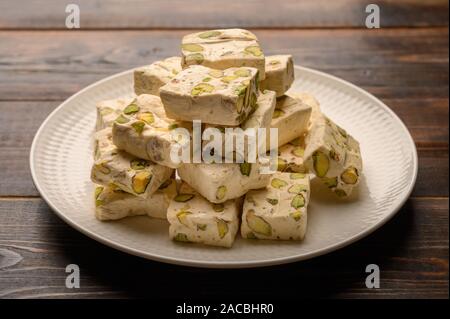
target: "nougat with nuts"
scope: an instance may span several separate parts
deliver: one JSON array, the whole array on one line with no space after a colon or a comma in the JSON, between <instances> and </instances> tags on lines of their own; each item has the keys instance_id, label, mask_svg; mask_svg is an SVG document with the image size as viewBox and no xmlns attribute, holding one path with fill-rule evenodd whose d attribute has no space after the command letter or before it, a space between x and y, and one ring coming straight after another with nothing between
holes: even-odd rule
<instances>
[{"instance_id":1,"label":"nougat with nuts","mask_svg":"<svg viewBox=\"0 0 450 319\"><path fill-rule=\"evenodd\" d=\"M202 122L211 124L236 126L245 121L250 113L253 112L256 105L258 92L257 69L248 67L232 68L222 70L212 69L204 66L194 65L182 71L168 83L160 88L160 96L164 106L167 116L171 118L183 121L201 120Z\"/></svg>"},{"instance_id":2,"label":"nougat with nuts","mask_svg":"<svg viewBox=\"0 0 450 319\"><path fill-rule=\"evenodd\" d=\"M294 80L294 65L293 60L291 55L275 55L271 56L266 56L265 65L265 79L260 83L261 87L261 91L265 89L275 91L278 97L283 96L291 86Z\"/></svg>"},{"instance_id":3,"label":"nougat with nuts","mask_svg":"<svg viewBox=\"0 0 450 319\"><path fill-rule=\"evenodd\" d=\"M363 166L359 143L341 127L336 124L324 115L319 115L315 120L306 138L306 147L304 157L305 163L309 170L312 172L326 184L330 190L340 197L349 196L354 188L359 184Z\"/></svg>"},{"instance_id":4,"label":"nougat with nuts","mask_svg":"<svg viewBox=\"0 0 450 319\"><path fill-rule=\"evenodd\" d=\"M181 164L173 160L170 154L173 146L178 143L176 137L173 136L171 131L175 128L182 127L191 130L192 123L184 123L167 118L159 96L143 94L139 96L123 109L122 113L118 115L113 124L112 130L113 142L118 148L139 158L150 160L158 164L172 168L176 168Z\"/></svg>"},{"instance_id":5,"label":"nougat with nuts","mask_svg":"<svg viewBox=\"0 0 450 319\"><path fill-rule=\"evenodd\" d=\"M260 174L259 170L261 165L258 161L255 163L235 163L213 164L199 163L185 164L179 167L177 171L181 179L187 183L209 201L215 203L222 203L230 199L234 199L242 196L248 191L252 189L264 188L269 182L271 174Z\"/></svg>"},{"instance_id":6,"label":"nougat with nuts","mask_svg":"<svg viewBox=\"0 0 450 319\"><path fill-rule=\"evenodd\" d=\"M134 70L134 90L137 95L146 94L150 94L159 96L159 88L167 83L176 75L181 71L181 57L170 57L161 61L157 61L147 66L140 67Z\"/></svg>"},{"instance_id":7,"label":"nougat with nuts","mask_svg":"<svg viewBox=\"0 0 450 319\"><path fill-rule=\"evenodd\" d=\"M170 200L176 196L177 192L177 182L173 179L169 179L160 186L158 190L149 197L145 198L132 195L113 185L107 186L96 185L95 192L95 215L97 219L102 221L115 220L133 216L147 216L160 219L166 219L166 215Z\"/></svg>"},{"instance_id":8,"label":"nougat with nuts","mask_svg":"<svg viewBox=\"0 0 450 319\"><path fill-rule=\"evenodd\" d=\"M307 227L307 211L310 193L310 185L308 175L297 173L284 173L278 172L273 175L267 188L248 192L244 201L241 228L241 234L243 238L252 239L298 240L302 240L305 235Z\"/></svg>"},{"instance_id":9,"label":"nougat with nuts","mask_svg":"<svg viewBox=\"0 0 450 319\"><path fill-rule=\"evenodd\" d=\"M304 136L297 138L282 146L278 150L278 164L277 170L283 172L293 172L304 173L307 171L305 167L303 158L305 149Z\"/></svg>"},{"instance_id":10,"label":"nougat with nuts","mask_svg":"<svg viewBox=\"0 0 450 319\"><path fill-rule=\"evenodd\" d=\"M308 130L309 123L312 110L311 106L303 102L303 100L295 96L285 95L278 99L276 105L270 127L278 129L278 145L279 147L300 136Z\"/></svg>"},{"instance_id":11,"label":"nougat with nuts","mask_svg":"<svg viewBox=\"0 0 450 319\"><path fill-rule=\"evenodd\" d=\"M191 65L201 65L212 68L223 70L233 67L252 67L259 70L259 80L265 79L265 58L262 50L255 35L249 31L242 29L221 29L219 30L212 30L193 33L185 36L182 40L182 67L186 68Z\"/></svg>"},{"instance_id":12,"label":"nougat with nuts","mask_svg":"<svg viewBox=\"0 0 450 319\"><path fill-rule=\"evenodd\" d=\"M232 247L239 228L239 218L242 200L238 199L229 200L220 204L214 204L208 201L185 183L182 183L178 193L170 202L167 212L167 218L170 224L169 231L169 237L175 241L183 242L200 243L208 245L227 247Z\"/></svg>"},{"instance_id":13,"label":"nougat with nuts","mask_svg":"<svg viewBox=\"0 0 450 319\"><path fill-rule=\"evenodd\" d=\"M121 113L123 109L133 101L133 98L119 98L117 99L113 99L101 101L96 104L97 115L96 126L96 131L112 126L115 120Z\"/></svg>"},{"instance_id":14,"label":"nougat with nuts","mask_svg":"<svg viewBox=\"0 0 450 319\"><path fill-rule=\"evenodd\" d=\"M140 197L146 198L155 193L164 182L170 178L174 170L168 167L156 164L148 160L138 158L130 154L120 150L112 143L112 128L106 128L95 133L96 152L94 164L91 170L91 178L94 183L100 184L106 186L113 185L127 192Z\"/></svg>"}]
</instances>

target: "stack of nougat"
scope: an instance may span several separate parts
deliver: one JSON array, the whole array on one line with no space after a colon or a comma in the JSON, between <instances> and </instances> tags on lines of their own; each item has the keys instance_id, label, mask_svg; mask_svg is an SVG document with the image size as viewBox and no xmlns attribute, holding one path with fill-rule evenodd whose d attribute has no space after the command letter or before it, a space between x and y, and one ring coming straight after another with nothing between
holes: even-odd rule
<instances>
[{"instance_id":1,"label":"stack of nougat","mask_svg":"<svg viewBox=\"0 0 450 319\"><path fill-rule=\"evenodd\" d=\"M188 34L181 40L181 57L171 57L134 70L134 89L136 97L104 101L97 103L97 131L95 135L95 161L92 168L92 181L98 185L95 190L96 216L99 220L114 220L129 216L142 215L169 220L169 237L176 241L231 247L239 230L244 239L303 240L307 227L307 211L310 198L310 174L320 178L332 192L341 197L348 196L358 184L362 168L362 161L358 142L321 112L318 101L308 93L287 92L294 80L294 65L291 55L265 56L255 35L244 29L221 29ZM221 128L278 128L278 171L273 174L260 174L260 163L179 163L171 159L170 152L177 140L172 137L171 130L182 127L192 132L194 120L201 120L203 133L210 127ZM175 178L175 169L180 179Z\"/></svg>"}]
</instances>

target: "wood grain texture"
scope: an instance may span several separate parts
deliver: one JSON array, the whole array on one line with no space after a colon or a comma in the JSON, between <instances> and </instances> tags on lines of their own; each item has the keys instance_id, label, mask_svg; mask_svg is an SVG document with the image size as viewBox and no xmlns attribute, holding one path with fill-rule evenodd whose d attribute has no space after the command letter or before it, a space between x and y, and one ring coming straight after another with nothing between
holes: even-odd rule
<instances>
[{"instance_id":1,"label":"wood grain texture","mask_svg":"<svg viewBox=\"0 0 450 319\"><path fill-rule=\"evenodd\" d=\"M373 30L261 30L256 32L263 45L266 54L284 53L288 52L292 54L297 64L325 71L361 86L381 98L448 98L448 28L435 28L431 29ZM124 31L116 32L94 31L83 32L57 31L43 32L16 31L0 33L0 100L60 100L68 97L87 85L114 73L150 63L158 59L179 54L180 40L182 36L191 31Z\"/></svg>"},{"instance_id":2,"label":"wood grain texture","mask_svg":"<svg viewBox=\"0 0 450 319\"><path fill-rule=\"evenodd\" d=\"M405 297L444 298L448 297L448 199L422 199L412 198L392 221L371 236L342 250L323 257L299 263L258 269L228 270L210 270L173 266L145 260L127 255L101 245L81 235L56 217L41 199L0 200L0 259L5 250L24 259L8 267L0 268L0 298L63 297L67 298L86 297L143 297L147 298L162 297L185 297L187 292L180 287L196 287L196 296L201 298L228 297L244 297L265 298L269 291L277 291L277 298L297 299L304 297L349 298L353 297L398 298ZM365 266L371 263L379 265L381 272L381 290L370 290L365 287ZM72 263L79 264L81 272L81 289L65 289L65 266ZM236 289L235 285L223 284L230 281L247 283ZM292 283L301 283L302 289Z\"/></svg>"},{"instance_id":3,"label":"wood grain texture","mask_svg":"<svg viewBox=\"0 0 450 319\"><path fill-rule=\"evenodd\" d=\"M365 20L367 16L365 9L370 2L359 0L319 0L309 1L287 0L280 1L262 0L232 0L228 1L218 0L153 0L149 1L139 0L124 1L118 0L74 0L68 3L79 4L82 29L112 29L133 28L137 29L160 28L228 28L238 26L248 28L306 28L365 27ZM8 0L0 2L0 28L28 29L32 28L65 29L65 10L67 3L59 0ZM382 27L415 26L448 26L448 0L380 0L375 2L380 6Z\"/></svg>"}]
</instances>

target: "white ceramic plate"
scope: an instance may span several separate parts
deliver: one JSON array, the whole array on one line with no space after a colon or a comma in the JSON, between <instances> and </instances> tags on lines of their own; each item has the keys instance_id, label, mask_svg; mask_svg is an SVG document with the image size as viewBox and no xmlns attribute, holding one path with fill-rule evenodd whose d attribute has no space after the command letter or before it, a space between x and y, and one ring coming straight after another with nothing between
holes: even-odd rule
<instances>
[{"instance_id":1,"label":"white ceramic plate","mask_svg":"<svg viewBox=\"0 0 450 319\"><path fill-rule=\"evenodd\" d=\"M291 90L311 92L319 100L323 111L360 141L364 163L363 177L358 191L349 200L338 200L318 183L313 181L314 188L308 214L308 230L304 242L263 241L247 240L238 237L232 249L208 247L199 245L173 243L168 237L168 222L144 217L134 217L115 222L98 222L94 216L93 185L90 180L93 149L93 136L96 114L95 101L132 95L132 70L114 75L89 86L62 103L45 121L37 132L32 145L30 157L31 170L34 182L43 198L56 213L71 226L98 241L125 252L158 261L202 267L227 268L252 267L279 264L307 259L339 249L369 234L389 220L400 208L410 195L417 176L417 154L413 140L403 123L387 106L370 94L343 80L308 68L296 67L296 80Z\"/></svg>"}]
</instances>

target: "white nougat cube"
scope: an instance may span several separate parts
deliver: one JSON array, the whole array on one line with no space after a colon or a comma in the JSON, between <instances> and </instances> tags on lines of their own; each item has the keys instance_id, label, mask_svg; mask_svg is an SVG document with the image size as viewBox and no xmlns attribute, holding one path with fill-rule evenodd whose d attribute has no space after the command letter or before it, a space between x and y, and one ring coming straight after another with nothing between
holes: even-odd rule
<instances>
[{"instance_id":1,"label":"white nougat cube","mask_svg":"<svg viewBox=\"0 0 450 319\"><path fill-rule=\"evenodd\" d=\"M241 234L243 238L252 239L296 240L302 240L305 235L307 227L307 211L310 193L310 189L309 176L301 173L284 173L278 172L273 175L270 183L267 188L248 192L244 201L241 228Z\"/></svg>"},{"instance_id":2,"label":"white nougat cube","mask_svg":"<svg viewBox=\"0 0 450 319\"><path fill-rule=\"evenodd\" d=\"M293 60L291 55L274 55L272 56L266 56L265 66L265 70L266 74L265 79L261 83L261 90L265 89L275 91L278 97L282 97L291 86L294 80L294 65Z\"/></svg>"},{"instance_id":3,"label":"white nougat cube","mask_svg":"<svg viewBox=\"0 0 450 319\"><path fill-rule=\"evenodd\" d=\"M160 61L157 61L147 66L140 67L134 70L134 90L137 95L146 94L150 94L159 96L159 88L167 83L177 74L181 71L181 57L171 57Z\"/></svg>"},{"instance_id":4,"label":"white nougat cube","mask_svg":"<svg viewBox=\"0 0 450 319\"><path fill-rule=\"evenodd\" d=\"M149 197L145 198L136 196L125 192L117 187L111 186L102 186L98 185L95 190L95 204L96 208L95 213L97 219L103 221L112 220L116 220L132 216L140 216L142 215L160 219L166 219L166 215L170 200L177 194L177 187L175 179L170 179L161 185L159 189Z\"/></svg>"},{"instance_id":5,"label":"white nougat cube","mask_svg":"<svg viewBox=\"0 0 450 319\"><path fill-rule=\"evenodd\" d=\"M170 224L169 231L170 238L176 241L199 243L216 246L229 247L233 245L239 226L239 218L242 200L238 199L230 200L220 204L214 204L209 202L188 185L183 183L180 188L178 195L173 198L170 203L167 212L167 217Z\"/></svg>"},{"instance_id":6,"label":"white nougat cube","mask_svg":"<svg viewBox=\"0 0 450 319\"><path fill-rule=\"evenodd\" d=\"M265 58L260 46L255 35L249 31L242 29L219 29L199 32L186 35L182 40L182 65L184 69L192 65L201 65L216 69L222 70L233 67L240 67L244 66L258 69L259 76L259 80L263 80L265 76Z\"/></svg>"}]
</instances>

